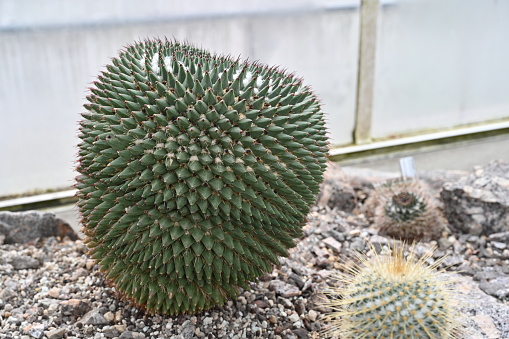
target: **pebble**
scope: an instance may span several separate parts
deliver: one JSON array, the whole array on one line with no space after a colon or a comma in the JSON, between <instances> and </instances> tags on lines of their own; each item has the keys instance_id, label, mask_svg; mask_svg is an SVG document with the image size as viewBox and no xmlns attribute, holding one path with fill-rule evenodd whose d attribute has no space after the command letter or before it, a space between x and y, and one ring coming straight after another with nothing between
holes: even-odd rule
<instances>
[{"instance_id":1,"label":"pebble","mask_svg":"<svg viewBox=\"0 0 509 339\"><path fill-rule=\"evenodd\" d=\"M328 237L322 240L322 241L326 246L326 247L331 249L338 253L340 253L341 252L342 244L338 241L332 237Z\"/></svg>"},{"instance_id":2,"label":"pebble","mask_svg":"<svg viewBox=\"0 0 509 339\"><path fill-rule=\"evenodd\" d=\"M115 315L110 311L109 311L104 314L104 318L109 322L113 322L115 319Z\"/></svg>"},{"instance_id":3,"label":"pebble","mask_svg":"<svg viewBox=\"0 0 509 339\"><path fill-rule=\"evenodd\" d=\"M51 297L56 299L57 298L60 296L61 289L56 287L53 288L52 288L48 291L48 295Z\"/></svg>"},{"instance_id":4,"label":"pebble","mask_svg":"<svg viewBox=\"0 0 509 339\"><path fill-rule=\"evenodd\" d=\"M86 325L88 324L91 325L105 325L109 323L105 318L99 311L98 309L93 309L83 316L79 321Z\"/></svg>"},{"instance_id":5,"label":"pebble","mask_svg":"<svg viewBox=\"0 0 509 339\"><path fill-rule=\"evenodd\" d=\"M47 339L59 339L63 338L67 331L65 328L60 328L51 330L45 332Z\"/></svg>"},{"instance_id":6,"label":"pebble","mask_svg":"<svg viewBox=\"0 0 509 339\"><path fill-rule=\"evenodd\" d=\"M298 322L296 321L300 320L300 318L298 314L297 313L293 313L289 316L289 320L293 323Z\"/></svg>"},{"instance_id":7,"label":"pebble","mask_svg":"<svg viewBox=\"0 0 509 339\"><path fill-rule=\"evenodd\" d=\"M276 316L272 315L270 315L268 319L271 324L277 324L278 321Z\"/></svg>"},{"instance_id":8,"label":"pebble","mask_svg":"<svg viewBox=\"0 0 509 339\"><path fill-rule=\"evenodd\" d=\"M313 322L317 320L318 314L316 311L312 310L310 310L307 315L309 320Z\"/></svg>"},{"instance_id":9,"label":"pebble","mask_svg":"<svg viewBox=\"0 0 509 339\"><path fill-rule=\"evenodd\" d=\"M287 298L295 296L300 295L300 291L296 286L292 285L280 280L274 280L270 282L269 286L269 290L277 292L275 293L285 298Z\"/></svg>"},{"instance_id":10,"label":"pebble","mask_svg":"<svg viewBox=\"0 0 509 339\"><path fill-rule=\"evenodd\" d=\"M27 326L23 329L23 333L27 334L32 337L37 339L42 337L44 333L45 327L43 324L39 323L35 323Z\"/></svg>"}]
</instances>

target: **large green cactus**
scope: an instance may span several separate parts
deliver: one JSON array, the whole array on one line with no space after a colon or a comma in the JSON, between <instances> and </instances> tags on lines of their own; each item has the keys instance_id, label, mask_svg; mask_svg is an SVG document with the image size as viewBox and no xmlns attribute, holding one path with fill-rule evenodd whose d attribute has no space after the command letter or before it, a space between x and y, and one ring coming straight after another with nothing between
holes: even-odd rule
<instances>
[{"instance_id":1,"label":"large green cactus","mask_svg":"<svg viewBox=\"0 0 509 339\"><path fill-rule=\"evenodd\" d=\"M317 99L299 79L277 68L212 54L189 45L171 41L149 40L125 47L94 83L80 126L79 162L77 182L79 207L91 256L98 260L105 275L125 297L152 313L177 314L211 308L236 295L238 286L246 287L249 281L270 270L294 243L292 239L299 236L306 215L318 192L325 166L327 147L323 116Z\"/></svg>"}]
</instances>

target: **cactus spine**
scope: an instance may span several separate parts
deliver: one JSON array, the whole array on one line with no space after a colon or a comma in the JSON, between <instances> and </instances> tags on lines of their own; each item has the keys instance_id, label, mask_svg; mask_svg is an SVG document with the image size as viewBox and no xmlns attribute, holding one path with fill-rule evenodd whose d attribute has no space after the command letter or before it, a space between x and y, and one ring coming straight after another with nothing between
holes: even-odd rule
<instances>
[{"instance_id":1,"label":"cactus spine","mask_svg":"<svg viewBox=\"0 0 509 339\"><path fill-rule=\"evenodd\" d=\"M428 240L440 238L442 232L445 228L445 221L433 198L430 195L426 186L420 180L409 178L401 178L403 179L389 180L380 185L376 190L374 196L374 200L377 206L375 210L374 223L379 229L379 234L383 235L387 235L394 238L411 241L416 240Z\"/></svg>"},{"instance_id":2,"label":"cactus spine","mask_svg":"<svg viewBox=\"0 0 509 339\"><path fill-rule=\"evenodd\" d=\"M221 56L178 42L148 40L125 47L93 84L81 125L77 185L80 211L90 255L98 261L106 276L122 295L152 313L174 314L191 313L223 304L228 298L235 297L239 286L243 287L278 263L277 255L286 255L299 235L306 215L318 192L325 168L327 148L323 116L316 96L297 78L277 68Z\"/></svg>"},{"instance_id":3,"label":"cactus spine","mask_svg":"<svg viewBox=\"0 0 509 339\"><path fill-rule=\"evenodd\" d=\"M404 245L394 245L391 256L377 254L370 260L361 254L357 254L360 265L345 266L346 273L336 276L339 284L329 292L330 300L324 304L334 311L324 316L329 325L325 331L325 335L338 335L342 338L363 339L361 338L426 339L457 338L457 328L459 324L455 306L457 302L451 287L452 282L446 273L437 270L443 259L437 260L430 267L426 263L432 256L432 250L418 259L413 256L414 248L410 248L408 258L404 254Z\"/></svg>"}]
</instances>

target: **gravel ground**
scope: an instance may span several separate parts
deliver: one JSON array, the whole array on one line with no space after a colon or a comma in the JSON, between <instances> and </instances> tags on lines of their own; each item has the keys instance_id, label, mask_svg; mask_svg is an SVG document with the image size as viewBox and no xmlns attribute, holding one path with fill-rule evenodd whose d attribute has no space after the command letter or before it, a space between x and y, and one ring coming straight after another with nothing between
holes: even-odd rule
<instances>
[{"instance_id":1,"label":"gravel ground","mask_svg":"<svg viewBox=\"0 0 509 339\"><path fill-rule=\"evenodd\" d=\"M324 326L319 317L328 310L319 304L325 290L335 282L331 277L342 261L352 257L353 251L368 252L369 243L379 249L393 240L378 235L364 215L357 213L357 209L347 212L331 207L322 198L322 204L312 208L302 236L288 258L280 258L281 265L252 284L249 291L241 290L237 299L229 301L227 305L194 315L169 317L147 315L138 309L118 299L114 289L106 285L97 265L84 254L88 251L82 241L61 240L53 237L43 239L31 244L4 244L0 246L0 338L46 338L50 339L65 338L280 338L321 338L320 331ZM509 231L487 237L453 234L445 234L440 240L417 245L417 253L423 253L432 246L438 246L435 258L448 254L444 263L457 279L457 290L469 303L461 308L465 318L465 338L509 338ZM369 182L362 181L362 188L353 190L361 202L369 195Z\"/></svg>"}]
</instances>

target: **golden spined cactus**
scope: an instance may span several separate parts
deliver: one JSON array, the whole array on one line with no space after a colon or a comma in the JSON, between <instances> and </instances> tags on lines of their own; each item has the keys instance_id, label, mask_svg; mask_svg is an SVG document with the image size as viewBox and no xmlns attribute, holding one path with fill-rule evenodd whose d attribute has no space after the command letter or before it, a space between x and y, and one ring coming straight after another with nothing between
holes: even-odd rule
<instances>
[{"instance_id":1,"label":"golden spined cactus","mask_svg":"<svg viewBox=\"0 0 509 339\"><path fill-rule=\"evenodd\" d=\"M443 259L436 260L431 266L426 263L432 258L432 250L417 259L414 254L414 247L409 247L407 256L404 244L394 245L391 253L386 255L378 254L372 249L375 254L370 260L365 254L356 253L359 264L343 265L344 272L336 275L337 285L328 292L328 301L323 305L333 310L322 318L326 323L323 336L350 339L446 339L458 338L458 329L461 323L457 307L458 301L453 291L453 281L446 272L437 270Z\"/></svg>"}]
</instances>

